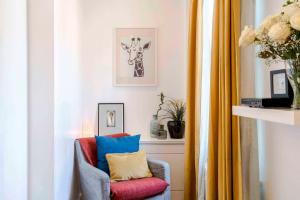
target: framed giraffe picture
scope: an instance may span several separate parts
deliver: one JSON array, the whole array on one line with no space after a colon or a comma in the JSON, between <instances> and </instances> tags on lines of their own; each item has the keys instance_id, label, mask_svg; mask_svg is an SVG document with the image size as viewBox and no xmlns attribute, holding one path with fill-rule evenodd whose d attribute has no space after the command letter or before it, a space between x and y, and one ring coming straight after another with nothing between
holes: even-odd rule
<instances>
[{"instance_id":1,"label":"framed giraffe picture","mask_svg":"<svg viewBox=\"0 0 300 200\"><path fill-rule=\"evenodd\" d=\"M114 47L114 52L113 83L114 86L157 86L157 28L115 28Z\"/></svg>"}]
</instances>

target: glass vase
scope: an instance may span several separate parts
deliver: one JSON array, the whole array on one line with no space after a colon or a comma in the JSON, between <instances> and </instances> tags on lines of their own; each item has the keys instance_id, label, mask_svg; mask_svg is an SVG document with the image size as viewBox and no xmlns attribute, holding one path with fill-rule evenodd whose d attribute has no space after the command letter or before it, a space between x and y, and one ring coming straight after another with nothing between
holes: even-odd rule
<instances>
[{"instance_id":1,"label":"glass vase","mask_svg":"<svg viewBox=\"0 0 300 200\"><path fill-rule=\"evenodd\" d=\"M160 125L158 120L158 116L157 115L153 115L153 117L150 123L150 136L154 138L158 138L157 137L159 133Z\"/></svg>"},{"instance_id":2,"label":"glass vase","mask_svg":"<svg viewBox=\"0 0 300 200\"><path fill-rule=\"evenodd\" d=\"M164 128L164 125L161 124L160 127L157 138L160 139L167 139L167 132Z\"/></svg>"},{"instance_id":3,"label":"glass vase","mask_svg":"<svg viewBox=\"0 0 300 200\"><path fill-rule=\"evenodd\" d=\"M294 60L289 60L287 61L286 70L287 76L290 83L292 87L294 95L293 101L292 108L296 109L300 109L300 59L296 59Z\"/></svg>"}]
</instances>

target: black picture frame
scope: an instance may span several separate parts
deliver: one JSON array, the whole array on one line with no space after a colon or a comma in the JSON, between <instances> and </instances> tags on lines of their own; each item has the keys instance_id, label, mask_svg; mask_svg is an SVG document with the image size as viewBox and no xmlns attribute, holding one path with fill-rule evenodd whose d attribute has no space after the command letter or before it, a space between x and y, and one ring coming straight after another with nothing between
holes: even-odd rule
<instances>
[{"instance_id":1,"label":"black picture frame","mask_svg":"<svg viewBox=\"0 0 300 200\"><path fill-rule=\"evenodd\" d=\"M286 70L285 69L282 69L278 70L274 70L270 71L270 84L271 94L271 98L291 98L291 97L293 94L292 89L287 76L286 74ZM274 91L274 85L275 79L274 81L276 75L280 75L278 74L282 74L283 77L284 75L285 86L285 90L284 92L279 94Z\"/></svg>"},{"instance_id":2,"label":"black picture frame","mask_svg":"<svg viewBox=\"0 0 300 200\"><path fill-rule=\"evenodd\" d=\"M120 134L121 132L124 133L125 127L125 114L124 103L98 103L98 111L97 115L98 123L98 137L100 134L100 112L101 106L108 106L121 105L122 107L122 116L121 114L122 118L122 130L118 131ZM109 132L108 134L110 134Z\"/></svg>"}]
</instances>

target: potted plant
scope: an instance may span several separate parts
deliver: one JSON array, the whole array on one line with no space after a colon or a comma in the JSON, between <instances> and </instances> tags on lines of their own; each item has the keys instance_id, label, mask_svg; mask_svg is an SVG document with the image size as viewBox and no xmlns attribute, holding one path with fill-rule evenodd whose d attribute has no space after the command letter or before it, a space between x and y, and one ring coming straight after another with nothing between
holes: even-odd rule
<instances>
[{"instance_id":1,"label":"potted plant","mask_svg":"<svg viewBox=\"0 0 300 200\"><path fill-rule=\"evenodd\" d=\"M292 86L294 95L293 103L292 107L296 109L300 109L300 0L287 0L282 7L281 12L275 14L268 17L260 24L256 30L255 30L250 27L246 26L242 32L239 41L239 45L243 47L247 46L253 43L260 47L257 56L268 61L267 63L279 61L283 61L286 65L286 70L287 76Z\"/></svg>"},{"instance_id":2,"label":"potted plant","mask_svg":"<svg viewBox=\"0 0 300 200\"><path fill-rule=\"evenodd\" d=\"M159 120L158 119L160 110L161 112L162 110L162 105L164 104L164 100L165 98L164 94L162 92L158 95L160 98L160 105L159 103L158 109L156 113L157 114L154 114L152 119L150 123L150 136L156 138L159 136L160 126Z\"/></svg>"},{"instance_id":3,"label":"potted plant","mask_svg":"<svg viewBox=\"0 0 300 200\"><path fill-rule=\"evenodd\" d=\"M183 101L170 99L171 100L167 100L165 105L166 105L164 109L165 113L163 116L164 119L171 119L171 120L167 122L167 125L169 132L171 138L179 139L184 137L185 127L184 115L186 109L185 104Z\"/></svg>"}]
</instances>

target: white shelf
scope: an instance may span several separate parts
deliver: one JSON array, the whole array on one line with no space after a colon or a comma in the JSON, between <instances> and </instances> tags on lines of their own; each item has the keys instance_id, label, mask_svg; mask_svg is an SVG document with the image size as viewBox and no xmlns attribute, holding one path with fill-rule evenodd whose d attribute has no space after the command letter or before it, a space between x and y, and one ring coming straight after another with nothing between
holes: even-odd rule
<instances>
[{"instance_id":1,"label":"white shelf","mask_svg":"<svg viewBox=\"0 0 300 200\"><path fill-rule=\"evenodd\" d=\"M233 105L232 110L233 115L238 116L268 121L273 122L281 123L291 125L300 125L300 110L289 109L279 108L271 108L273 109L265 108L253 108L246 106L234 106Z\"/></svg>"},{"instance_id":2,"label":"white shelf","mask_svg":"<svg viewBox=\"0 0 300 200\"><path fill-rule=\"evenodd\" d=\"M151 138L150 136L148 137L142 136L140 140L140 143L143 144L184 144L184 139L173 139L168 137L168 138L163 140L155 138Z\"/></svg>"}]
</instances>

